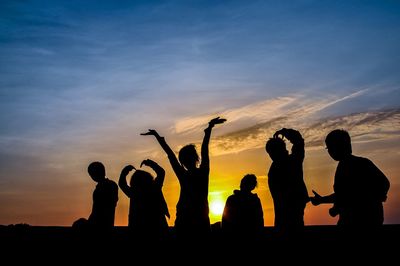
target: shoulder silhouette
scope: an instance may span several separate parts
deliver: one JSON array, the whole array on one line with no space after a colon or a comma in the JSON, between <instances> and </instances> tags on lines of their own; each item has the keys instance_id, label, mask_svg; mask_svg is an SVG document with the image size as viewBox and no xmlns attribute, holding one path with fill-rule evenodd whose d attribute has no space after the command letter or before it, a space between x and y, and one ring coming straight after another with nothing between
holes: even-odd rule
<instances>
[{"instance_id":1,"label":"shoulder silhouette","mask_svg":"<svg viewBox=\"0 0 400 266\"><path fill-rule=\"evenodd\" d=\"M251 174L247 174L242 179L240 185L240 190L234 190L233 194L227 198L222 217L222 228L224 232L228 237L253 238L260 236L264 227L263 212L261 202L257 194L251 192L257 185L257 179L255 175Z\"/></svg>"}]
</instances>

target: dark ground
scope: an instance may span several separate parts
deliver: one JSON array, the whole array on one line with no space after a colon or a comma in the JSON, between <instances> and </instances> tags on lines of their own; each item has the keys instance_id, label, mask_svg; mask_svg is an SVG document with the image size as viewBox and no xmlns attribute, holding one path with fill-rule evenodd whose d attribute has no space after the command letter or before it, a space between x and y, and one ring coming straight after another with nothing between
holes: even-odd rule
<instances>
[{"instance_id":1,"label":"dark ground","mask_svg":"<svg viewBox=\"0 0 400 266\"><path fill-rule=\"evenodd\" d=\"M298 264L306 265L311 264L345 264L353 262L384 265L388 261L397 265L400 258L400 225L386 225L378 232L372 233L368 230L360 230L357 235L343 236L336 226L306 226L302 237L292 240L283 240L280 236L276 235L273 228L265 226L263 234L254 239L232 237L228 238L222 233L219 227L214 225L211 236L200 240L180 241L176 238L172 227L169 235L164 241L151 241L141 240L130 236L127 227L115 227L113 231L107 234L98 234L78 231L72 227L42 226L20 225L0 226L1 259L7 263L2 265L44 265L103 265L107 264L114 265L123 263L131 265L174 264L184 263L188 265L212 264L242 264L249 265L260 262L267 265L270 260L283 263L294 261Z\"/></svg>"}]
</instances>

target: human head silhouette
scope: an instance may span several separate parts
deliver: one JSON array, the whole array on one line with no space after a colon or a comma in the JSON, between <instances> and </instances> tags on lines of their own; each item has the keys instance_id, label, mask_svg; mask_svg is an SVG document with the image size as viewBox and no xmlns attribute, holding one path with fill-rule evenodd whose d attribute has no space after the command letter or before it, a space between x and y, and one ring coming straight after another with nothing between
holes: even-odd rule
<instances>
[{"instance_id":1,"label":"human head silhouette","mask_svg":"<svg viewBox=\"0 0 400 266\"><path fill-rule=\"evenodd\" d=\"M283 139L278 137L273 137L275 138L271 138L267 141L266 146L265 148L267 152L272 160L273 161L279 161L286 157L288 155L288 151L286 149L286 145Z\"/></svg>"},{"instance_id":2,"label":"human head silhouette","mask_svg":"<svg viewBox=\"0 0 400 266\"><path fill-rule=\"evenodd\" d=\"M100 162L96 161L89 164L88 169L88 173L95 182L99 182L105 179L105 169L104 165Z\"/></svg>"},{"instance_id":3,"label":"human head silhouette","mask_svg":"<svg viewBox=\"0 0 400 266\"><path fill-rule=\"evenodd\" d=\"M327 135L325 141L327 150L328 149L329 154L334 160L339 161L352 154L351 140L350 136L348 132L342 129L337 129L332 131Z\"/></svg>"},{"instance_id":4,"label":"human head silhouette","mask_svg":"<svg viewBox=\"0 0 400 266\"><path fill-rule=\"evenodd\" d=\"M152 183L153 179L153 176L148 172L141 170L136 170L132 175L130 182L130 186L133 187L141 189L145 189L150 187Z\"/></svg>"},{"instance_id":5,"label":"human head silhouette","mask_svg":"<svg viewBox=\"0 0 400 266\"><path fill-rule=\"evenodd\" d=\"M192 170L196 168L199 161L199 157L198 155L194 144L189 144L180 149L179 154L179 160L182 165L188 170Z\"/></svg>"},{"instance_id":6,"label":"human head silhouette","mask_svg":"<svg viewBox=\"0 0 400 266\"><path fill-rule=\"evenodd\" d=\"M257 179L255 175L253 174L246 174L241 180L240 186L240 190L242 191L249 192L253 190L257 185Z\"/></svg>"}]
</instances>

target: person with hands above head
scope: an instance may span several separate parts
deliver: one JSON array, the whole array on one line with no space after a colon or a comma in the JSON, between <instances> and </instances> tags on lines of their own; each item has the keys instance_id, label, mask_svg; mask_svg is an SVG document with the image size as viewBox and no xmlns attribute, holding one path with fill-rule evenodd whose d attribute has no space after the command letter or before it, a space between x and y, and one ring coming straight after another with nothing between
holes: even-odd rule
<instances>
[{"instance_id":1,"label":"person with hands above head","mask_svg":"<svg viewBox=\"0 0 400 266\"><path fill-rule=\"evenodd\" d=\"M388 191L390 186L390 182L382 171L369 159L353 155L350 134L346 131L341 129L337 129L330 132L327 136L325 140L327 150L331 158L339 162L336 169L333 188L334 193L323 197L313 190L314 196L310 198L313 205L317 205L327 203L333 203L333 207L329 209L329 214L334 217L339 216L337 224L343 229L351 231L355 231L366 228L373 229L379 228L384 223L384 215L383 204L386 200Z\"/></svg>"},{"instance_id":2,"label":"person with hands above head","mask_svg":"<svg viewBox=\"0 0 400 266\"><path fill-rule=\"evenodd\" d=\"M153 169L156 174L155 179L149 172L142 170L137 170L134 166L130 165L125 166L121 172L119 182L118 184L122 191L130 198L129 217L128 226L133 234L137 237L148 239L162 239L166 237L168 232L168 225L166 217L170 217L165 199L162 192L162 188L165 176L165 172L164 169L152 160L147 159L141 162L140 167L147 166ZM127 184L126 177L132 170L135 170L130 179L130 185Z\"/></svg>"},{"instance_id":3,"label":"person with hands above head","mask_svg":"<svg viewBox=\"0 0 400 266\"><path fill-rule=\"evenodd\" d=\"M273 137L268 140L266 144L266 150L272 161L268 174L268 183L273 201L275 214L274 227L280 237L287 238L291 238L299 236L304 228L304 210L309 199L307 189L303 177L303 163L305 155L304 141L299 131L287 128L282 128L274 133ZM285 138L292 143L292 149L290 155L286 148Z\"/></svg>"},{"instance_id":4,"label":"person with hands above head","mask_svg":"<svg viewBox=\"0 0 400 266\"><path fill-rule=\"evenodd\" d=\"M204 238L208 236L210 232L209 205L208 200L210 163L209 162L209 145L212 128L217 124L222 124L227 120L217 117L209 121L208 126L204 131L205 132L201 148L201 161L198 155L194 144L189 144L180 149L178 159L163 137L160 136L156 130L152 129L140 135L151 135L155 137L167 155L171 165L178 179L180 186L180 194L176 209L176 214L175 227L178 238L191 239Z\"/></svg>"}]
</instances>

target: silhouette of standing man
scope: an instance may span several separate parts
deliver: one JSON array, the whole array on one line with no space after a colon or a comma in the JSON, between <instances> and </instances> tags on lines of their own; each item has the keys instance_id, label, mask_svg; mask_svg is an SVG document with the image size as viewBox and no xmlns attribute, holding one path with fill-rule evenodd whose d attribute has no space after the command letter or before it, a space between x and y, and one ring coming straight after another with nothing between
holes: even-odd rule
<instances>
[{"instance_id":1,"label":"silhouette of standing man","mask_svg":"<svg viewBox=\"0 0 400 266\"><path fill-rule=\"evenodd\" d=\"M257 177L253 174L247 174L242 179L240 183L240 190L234 190L234 194L228 197L224 209L222 219L222 230L230 236L239 237L254 238L262 234L262 230L264 226L263 213L261 202L257 194L251 192L257 185Z\"/></svg>"},{"instance_id":2,"label":"silhouette of standing man","mask_svg":"<svg viewBox=\"0 0 400 266\"><path fill-rule=\"evenodd\" d=\"M106 174L104 165L100 162L92 162L88 167L88 173L93 180L97 183L96 187L93 193L93 200L92 211L88 219L81 218L75 222L73 226L80 227L89 227L97 229L110 229L114 227L115 210L118 199L118 187L116 183L110 179L106 178Z\"/></svg>"},{"instance_id":3,"label":"silhouette of standing man","mask_svg":"<svg viewBox=\"0 0 400 266\"><path fill-rule=\"evenodd\" d=\"M313 190L314 196L310 198L313 205L318 205L322 203L334 203L333 207L328 211L332 217L339 215L338 225L345 229L353 229L369 227L370 228L375 228L379 227L383 224L384 218L383 206L382 202L386 201L387 195L390 185L388 179L376 165L369 159L352 155L351 138L347 131L338 129L330 132L325 139L326 146L329 154L334 160L339 161L334 178L333 194L326 196L321 196Z\"/></svg>"},{"instance_id":4,"label":"silhouette of standing man","mask_svg":"<svg viewBox=\"0 0 400 266\"><path fill-rule=\"evenodd\" d=\"M304 225L304 211L306 204L309 200L307 189L303 179L303 161L305 156L304 141L300 133L293 129L282 128L281 130L276 131L272 138L269 139L266 144L266 150L272 160L268 175L268 184L273 199L275 216L274 226L280 236L287 238L293 237L302 232ZM283 137L287 139L293 144L291 154L288 153Z\"/></svg>"},{"instance_id":5,"label":"silhouette of standing man","mask_svg":"<svg viewBox=\"0 0 400 266\"><path fill-rule=\"evenodd\" d=\"M151 135L155 136L157 140L167 155L173 169L178 179L181 188L180 192L180 196L177 204L176 211L175 229L179 238L189 239L194 238L203 238L208 236L210 232L209 205L208 200L209 178L210 167L209 162L209 144L212 128L217 124L221 124L227 120L217 117L208 122L208 126L204 131L205 133L201 148L201 162L198 168L199 158L194 144L185 145L179 152L179 162L175 154L166 142L164 138L160 136L156 130L151 129L146 133L140 135Z\"/></svg>"}]
</instances>

